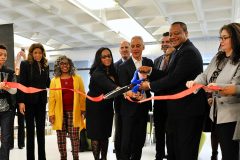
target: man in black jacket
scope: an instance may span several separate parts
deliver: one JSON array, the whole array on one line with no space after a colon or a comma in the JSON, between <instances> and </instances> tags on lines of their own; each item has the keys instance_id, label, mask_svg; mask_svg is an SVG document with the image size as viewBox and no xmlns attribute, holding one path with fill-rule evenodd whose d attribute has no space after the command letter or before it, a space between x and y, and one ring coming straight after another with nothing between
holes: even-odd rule
<instances>
[{"instance_id":1,"label":"man in black jacket","mask_svg":"<svg viewBox=\"0 0 240 160\"><path fill-rule=\"evenodd\" d=\"M197 94L192 94L183 98L175 100L169 100L167 103L167 111L168 115L167 122L167 133L169 137L168 149L168 160L197 160L199 144L203 125L203 119L206 109L206 98L203 90L199 90ZM203 71L203 64L201 55L196 47L192 43L188 38L188 33L186 24L182 22L174 22L170 28L170 40L173 46L176 50L172 55L172 57L169 63L168 70L166 76L160 77L156 80L159 71L153 69L151 74L152 82L143 82L141 89L147 90L150 89L154 92L166 92L166 94L175 94L187 89L185 85L187 81L195 78L199 74Z\"/></svg>"},{"instance_id":2,"label":"man in black jacket","mask_svg":"<svg viewBox=\"0 0 240 160\"><path fill-rule=\"evenodd\" d=\"M115 129L114 146L117 160L121 159L120 158L121 140L121 125L122 125L120 113L120 102L122 97L117 97L114 102L114 107L115 115L114 113ZM114 66L117 73L118 73L119 66L124 62L130 58L130 43L127 41L122 41L120 44L119 51L121 55L121 59L114 63Z\"/></svg>"},{"instance_id":3,"label":"man in black jacket","mask_svg":"<svg viewBox=\"0 0 240 160\"><path fill-rule=\"evenodd\" d=\"M16 94L17 90L16 88L10 88L7 84L6 82L10 82L15 81L14 71L10 69L9 69L5 66L4 65L7 59L7 49L4 45L0 45L0 120L1 136L0 160L9 160L10 143L11 131L11 123L12 113L13 115L12 109L13 105L11 97L12 94Z\"/></svg>"},{"instance_id":4,"label":"man in black jacket","mask_svg":"<svg viewBox=\"0 0 240 160\"><path fill-rule=\"evenodd\" d=\"M129 100L122 98L120 112L122 120L121 153L121 160L141 160L142 149L144 145L146 136L146 130L148 115L148 111L151 109L152 105L150 101L145 103L138 104L138 103L127 101ZM120 86L124 86L130 84L136 69L143 65L153 67L153 61L145 57L142 57L142 53L144 49L144 45L143 40L140 36L134 36L131 41L131 49L132 57L123 63L119 68L119 80ZM150 97L150 91L147 91L143 96ZM128 91L129 95L131 95L132 91Z\"/></svg>"}]
</instances>

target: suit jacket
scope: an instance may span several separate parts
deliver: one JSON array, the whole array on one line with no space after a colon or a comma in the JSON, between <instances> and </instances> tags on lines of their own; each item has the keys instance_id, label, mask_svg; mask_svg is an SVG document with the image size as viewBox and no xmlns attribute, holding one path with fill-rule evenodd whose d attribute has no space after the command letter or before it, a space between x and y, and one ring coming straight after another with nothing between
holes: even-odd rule
<instances>
[{"instance_id":1,"label":"suit jacket","mask_svg":"<svg viewBox=\"0 0 240 160\"><path fill-rule=\"evenodd\" d=\"M117 83L110 78L109 78L105 71L104 71L102 67L98 67L93 73L91 76L90 80L89 87L88 95L94 97L102 95L100 94L105 94L117 88ZM90 100L86 99L86 104L88 108L90 107L94 109L108 107L112 108L113 106L113 99L104 100L99 102L94 102Z\"/></svg>"},{"instance_id":2,"label":"suit jacket","mask_svg":"<svg viewBox=\"0 0 240 160\"><path fill-rule=\"evenodd\" d=\"M31 64L26 60L27 61L22 61L20 67L20 80L19 82L23 85L27 87L33 87L37 88L44 89L48 88L50 84L49 71L49 67L43 68L41 70L41 75L40 72L39 67L36 61L35 61ZM18 90L17 97L17 102L20 103L30 104L34 104L43 103L41 104L47 103L47 90L31 94L27 94L22 92L23 91Z\"/></svg>"},{"instance_id":3,"label":"suit jacket","mask_svg":"<svg viewBox=\"0 0 240 160\"><path fill-rule=\"evenodd\" d=\"M114 99L114 107L115 113L119 113L120 115L120 111L121 101L123 100L120 100L124 97L121 95L117 97ZM119 67L123 62L123 61L124 60L120 59L118 61L114 63L114 67L116 71L116 72L118 75Z\"/></svg>"},{"instance_id":4,"label":"suit jacket","mask_svg":"<svg viewBox=\"0 0 240 160\"><path fill-rule=\"evenodd\" d=\"M195 78L199 74L203 71L203 64L201 55L196 47L188 40L183 43L181 47L179 48L171 55L172 57L169 63L167 75L160 75L158 70L153 69L151 76L152 80L150 86L153 92L164 92L168 94L175 94L180 92L186 89L186 82ZM167 103L168 116L178 118L189 116L189 117L203 115L206 113L206 99L204 91L200 90L197 94L192 94L183 98L175 100L169 100Z\"/></svg>"},{"instance_id":5,"label":"suit jacket","mask_svg":"<svg viewBox=\"0 0 240 160\"><path fill-rule=\"evenodd\" d=\"M158 101L160 100L154 100L154 102L153 107L157 109L162 109L166 110L166 104L167 106L166 102L168 102L164 100ZM154 60L154 67L156 70L160 70L160 68L162 61L164 57L164 55L162 55L160 56ZM154 93L154 96L164 95L167 93L165 92L158 92ZM166 71L164 72L160 72L165 75Z\"/></svg>"},{"instance_id":6,"label":"suit jacket","mask_svg":"<svg viewBox=\"0 0 240 160\"><path fill-rule=\"evenodd\" d=\"M154 60L154 68L158 69L161 64L162 60L164 56L165 55L162 55L160 56Z\"/></svg>"},{"instance_id":7,"label":"suit jacket","mask_svg":"<svg viewBox=\"0 0 240 160\"><path fill-rule=\"evenodd\" d=\"M216 101L217 111L217 124L222 123L233 122L239 120L240 110L240 98L235 95L231 96L225 96L217 97ZM215 83L219 86L226 86L231 84L238 85L240 84L240 62L235 65L230 63L232 62L229 60L224 67L218 76ZM215 56L210 63L207 68L202 74L198 75L194 81L201 84L207 85L213 73L216 69L216 56ZM211 119L213 119L213 107L211 107L210 116Z\"/></svg>"},{"instance_id":8,"label":"suit jacket","mask_svg":"<svg viewBox=\"0 0 240 160\"><path fill-rule=\"evenodd\" d=\"M130 84L133 77L134 73L136 69L135 65L132 58L129 59L119 66L119 80L120 86L125 86ZM126 116L131 116L135 114L137 110L138 109L142 109L147 111L151 109L152 108L152 104L151 101L139 104L134 102L131 102L125 99L122 99L121 104L121 115ZM153 67L153 61L145 57L142 57L142 65L144 66L148 66ZM146 91L146 96L149 97L151 96L150 91Z\"/></svg>"},{"instance_id":9,"label":"suit jacket","mask_svg":"<svg viewBox=\"0 0 240 160\"><path fill-rule=\"evenodd\" d=\"M119 67L123 62L122 58L121 60L120 58L118 61L114 63L114 68L115 66L116 73L118 73Z\"/></svg>"}]
</instances>

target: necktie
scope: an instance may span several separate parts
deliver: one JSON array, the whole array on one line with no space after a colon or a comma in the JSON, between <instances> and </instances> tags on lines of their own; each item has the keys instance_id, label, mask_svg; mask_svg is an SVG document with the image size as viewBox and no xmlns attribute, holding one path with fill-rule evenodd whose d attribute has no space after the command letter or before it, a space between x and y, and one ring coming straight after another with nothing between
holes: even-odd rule
<instances>
[{"instance_id":1,"label":"necktie","mask_svg":"<svg viewBox=\"0 0 240 160\"><path fill-rule=\"evenodd\" d=\"M168 63L168 59L165 57L164 57L163 61L162 64L163 62L161 70L165 71L167 67Z\"/></svg>"}]
</instances>

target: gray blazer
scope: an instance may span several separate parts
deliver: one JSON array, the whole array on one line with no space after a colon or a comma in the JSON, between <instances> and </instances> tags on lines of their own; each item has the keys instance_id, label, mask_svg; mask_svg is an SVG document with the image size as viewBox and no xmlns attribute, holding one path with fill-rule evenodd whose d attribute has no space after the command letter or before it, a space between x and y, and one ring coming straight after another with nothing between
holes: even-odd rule
<instances>
[{"instance_id":1,"label":"gray blazer","mask_svg":"<svg viewBox=\"0 0 240 160\"><path fill-rule=\"evenodd\" d=\"M233 135L233 140L238 140L239 142L240 138L240 115L236 125L235 130L234 137ZM239 98L240 98L240 85L237 85L237 89L236 93Z\"/></svg>"},{"instance_id":2,"label":"gray blazer","mask_svg":"<svg viewBox=\"0 0 240 160\"><path fill-rule=\"evenodd\" d=\"M216 102L217 110L217 124L232 122L235 122L239 120L240 112L240 99L236 96L222 96L218 98L217 98ZM240 85L240 62L235 65L231 64L229 60L218 76L216 80L216 84L219 86L226 86L230 84ZM212 60L207 68L202 74L198 75L194 81L201 84L207 85L212 75L212 74L216 69L216 55ZM211 107L210 116L210 117L213 121L213 107Z\"/></svg>"}]
</instances>

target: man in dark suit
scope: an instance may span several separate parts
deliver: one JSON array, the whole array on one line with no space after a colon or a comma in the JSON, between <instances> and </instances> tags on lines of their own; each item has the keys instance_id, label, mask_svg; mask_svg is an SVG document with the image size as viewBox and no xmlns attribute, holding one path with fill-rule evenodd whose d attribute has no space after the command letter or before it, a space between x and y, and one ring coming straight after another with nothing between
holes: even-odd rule
<instances>
[{"instance_id":1,"label":"man in dark suit","mask_svg":"<svg viewBox=\"0 0 240 160\"><path fill-rule=\"evenodd\" d=\"M121 140L121 127L122 123L121 122L120 109L120 105L121 97L119 97L115 99L114 103L115 115L114 113L115 121L115 129L114 146L114 151L116 154L116 156L117 160L121 159L120 158ZM130 43L127 41L122 41L120 44L119 51L121 55L121 59L114 63L114 67L115 67L117 74L120 64L121 64L130 58Z\"/></svg>"},{"instance_id":2,"label":"man in dark suit","mask_svg":"<svg viewBox=\"0 0 240 160\"><path fill-rule=\"evenodd\" d=\"M142 149L144 145L146 136L146 130L148 115L148 111L151 109L152 105L150 101L149 102L138 104L140 103L131 102L123 98L121 102L121 107L120 112L122 120L122 126L121 149L121 160L141 160ZM141 56L144 49L144 45L143 40L140 36L134 36L131 40L131 49L132 57L123 63L119 68L119 81L121 86L129 85L136 69L143 65L153 67L153 62L149 59ZM133 97L137 96L131 91L126 92L126 96L130 95ZM150 92L148 91L142 95L146 97L150 97Z\"/></svg>"},{"instance_id":3,"label":"man in dark suit","mask_svg":"<svg viewBox=\"0 0 240 160\"><path fill-rule=\"evenodd\" d=\"M203 90L199 90L198 93L190 95L180 99L167 101L167 112L168 114L167 121L168 147L168 160L197 160L199 144L203 125L203 119L206 109L206 98ZM192 43L188 38L188 33L186 24L182 22L174 22L170 28L170 40L173 46L176 50L172 55L172 57L169 63L167 75L150 82L146 82L142 83L141 89L147 90L150 89L155 92L160 92L164 91L168 94L173 94L178 93L186 89L186 81L193 79L199 74L203 71L203 64L201 55L196 47ZM156 78L158 71L153 69L150 78Z\"/></svg>"},{"instance_id":4,"label":"man in dark suit","mask_svg":"<svg viewBox=\"0 0 240 160\"><path fill-rule=\"evenodd\" d=\"M155 129L156 145L156 153L155 160L161 160L164 158L166 158L165 149L165 140L166 128L167 110L166 105L167 101L154 101L154 106L153 104L154 112L153 110L154 122ZM167 71L168 65L171 55L171 53L175 50L171 45L169 38L169 32L164 32L161 41L161 48L163 51L165 53L154 60L154 68L158 70L165 71ZM155 93L154 95L156 96L165 94L161 92L159 93Z\"/></svg>"},{"instance_id":5,"label":"man in dark suit","mask_svg":"<svg viewBox=\"0 0 240 160\"><path fill-rule=\"evenodd\" d=\"M118 61L114 63L114 66L115 68L117 72L120 65L121 64L130 58L130 43L127 41L123 41L120 43L119 52L121 56L121 60L120 58Z\"/></svg>"}]
</instances>

